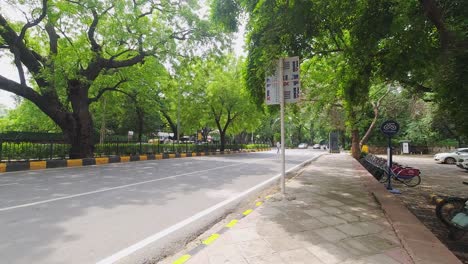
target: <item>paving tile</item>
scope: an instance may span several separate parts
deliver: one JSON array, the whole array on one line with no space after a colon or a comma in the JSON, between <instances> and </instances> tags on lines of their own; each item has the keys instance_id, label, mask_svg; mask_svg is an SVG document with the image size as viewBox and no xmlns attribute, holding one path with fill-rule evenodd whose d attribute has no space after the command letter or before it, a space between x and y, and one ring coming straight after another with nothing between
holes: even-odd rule
<instances>
[{"instance_id":1,"label":"paving tile","mask_svg":"<svg viewBox=\"0 0 468 264\"><path fill-rule=\"evenodd\" d=\"M345 214L341 214L337 215L337 217L341 218L347 221L348 222L352 222L359 221L359 217L353 214L349 213L343 213Z\"/></svg>"},{"instance_id":2,"label":"paving tile","mask_svg":"<svg viewBox=\"0 0 468 264\"><path fill-rule=\"evenodd\" d=\"M347 251L356 256L360 256L373 254L378 253L375 249L364 244L360 241L355 238L350 238L352 239L346 239L338 242L336 245L346 249Z\"/></svg>"},{"instance_id":3,"label":"paving tile","mask_svg":"<svg viewBox=\"0 0 468 264\"><path fill-rule=\"evenodd\" d=\"M333 215L345 213L345 211L338 209L340 208L329 206L324 206L326 207L322 207L319 209L329 214L333 214Z\"/></svg>"},{"instance_id":4,"label":"paving tile","mask_svg":"<svg viewBox=\"0 0 468 264\"><path fill-rule=\"evenodd\" d=\"M296 250L292 250L279 253L280 257L282 258L285 263L292 264L324 264L320 260L307 250L305 249L294 249Z\"/></svg>"},{"instance_id":5,"label":"paving tile","mask_svg":"<svg viewBox=\"0 0 468 264\"><path fill-rule=\"evenodd\" d=\"M209 262L207 263L212 264L248 264L248 262L241 256L228 256L221 254L219 255L213 255L208 258Z\"/></svg>"},{"instance_id":6,"label":"paving tile","mask_svg":"<svg viewBox=\"0 0 468 264\"><path fill-rule=\"evenodd\" d=\"M328 264L334 264L342 262L345 260L353 257L353 255L349 253L346 249L338 247L330 243L322 243L324 244L315 245L307 247L306 248L307 250L313 254L323 262L323 263Z\"/></svg>"},{"instance_id":7,"label":"paving tile","mask_svg":"<svg viewBox=\"0 0 468 264\"><path fill-rule=\"evenodd\" d=\"M260 238L259 234L257 233L257 229L253 227L248 227L246 228L237 229L235 228L231 229L230 232L229 232L224 235L229 236L229 237L234 243L237 242L242 242L251 240L255 240Z\"/></svg>"},{"instance_id":8,"label":"paving tile","mask_svg":"<svg viewBox=\"0 0 468 264\"><path fill-rule=\"evenodd\" d=\"M311 245L315 245L327 242L325 239L312 230L310 231L306 231L298 233L292 235L292 238L296 240L298 243L304 247L310 246Z\"/></svg>"},{"instance_id":9,"label":"paving tile","mask_svg":"<svg viewBox=\"0 0 468 264\"><path fill-rule=\"evenodd\" d=\"M399 244L395 244L395 243L389 240L383 238L376 235L368 235L370 236L365 236L357 238L357 240L361 242L362 244L367 246L367 247L375 249L376 252L382 252L389 249L399 246Z\"/></svg>"},{"instance_id":10,"label":"paving tile","mask_svg":"<svg viewBox=\"0 0 468 264\"><path fill-rule=\"evenodd\" d=\"M325 227L327 224L320 221L315 218L309 218L311 219L299 221L299 223L303 226L308 230L311 230Z\"/></svg>"},{"instance_id":11,"label":"paving tile","mask_svg":"<svg viewBox=\"0 0 468 264\"><path fill-rule=\"evenodd\" d=\"M288 251L286 250L296 249L302 247L302 245L299 240L292 238L294 237L288 236L281 236L279 237L267 237L263 238L275 252Z\"/></svg>"},{"instance_id":12,"label":"paving tile","mask_svg":"<svg viewBox=\"0 0 468 264\"><path fill-rule=\"evenodd\" d=\"M369 222L359 222L355 224L357 225L363 229L367 230L370 233L378 233L384 230L385 228L384 226L376 224L377 223Z\"/></svg>"},{"instance_id":13,"label":"paving tile","mask_svg":"<svg viewBox=\"0 0 468 264\"><path fill-rule=\"evenodd\" d=\"M275 254L259 256L258 257L248 258L247 260L249 264L289 264L283 261L283 260L278 253L275 253Z\"/></svg>"},{"instance_id":14,"label":"paving tile","mask_svg":"<svg viewBox=\"0 0 468 264\"><path fill-rule=\"evenodd\" d=\"M304 211L305 213L310 215L311 216L315 217L328 215L327 213L321 210L317 209L312 209L310 210L306 210Z\"/></svg>"},{"instance_id":15,"label":"paving tile","mask_svg":"<svg viewBox=\"0 0 468 264\"><path fill-rule=\"evenodd\" d=\"M287 217L295 221L307 220L312 218L312 216L304 212L302 211L304 210L299 210L295 209L297 210L288 210L286 214L287 214Z\"/></svg>"},{"instance_id":16,"label":"paving tile","mask_svg":"<svg viewBox=\"0 0 468 264\"><path fill-rule=\"evenodd\" d=\"M335 226L337 229L351 236L361 236L369 234L369 231L366 229L359 226L358 223L353 223L351 224L346 224Z\"/></svg>"},{"instance_id":17,"label":"paving tile","mask_svg":"<svg viewBox=\"0 0 468 264\"><path fill-rule=\"evenodd\" d=\"M326 200L323 202L330 206L342 206L345 204L341 202L336 200Z\"/></svg>"},{"instance_id":18,"label":"paving tile","mask_svg":"<svg viewBox=\"0 0 468 264\"><path fill-rule=\"evenodd\" d=\"M315 218L319 219L318 220L330 226L338 225L347 223L346 220L343 219L335 216L319 216Z\"/></svg>"},{"instance_id":19,"label":"paving tile","mask_svg":"<svg viewBox=\"0 0 468 264\"><path fill-rule=\"evenodd\" d=\"M376 255L368 256L361 259L363 260L365 264L402 264L400 263L391 257L384 254L378 254Z\"/></svg>"},{"instance_id":20,"label":"paving tile","mask_svg":"<svg viewBox=\"0 0 468 264\"><path fill-rule=\"evenodd\" d=\"M335 242L346 238L349 237L349 236L333 227L328 227L326 228L325 228L314 230L313 231L325 239L332 242Z\"/></svg>"},{"instance_id":21,"label":"paving tile","mask_svg":"<svg viewBox=\"0 0 468 264\"><path fill-rule=\"evenodd\" d=\"M272 223L274 224L258 225L257 226L256 231L258 235L260 235L262 237L273 237L288 236L289 234L289 232L279 224L277 223Z\"/></svg>"},{"instance_id":22,"label":"paving tile","mask_svg":"<svg viewBox=\"0 0 468 264\"><path fill-rule=\"evenodd\" d=\"M259 240L255 240L244 242L237 244L238 247L244 257L249 258L258 256L269 255L274 253L275 251L271 248L269 243L262 239L257 239Z\"/></svg>"}]
</instances>

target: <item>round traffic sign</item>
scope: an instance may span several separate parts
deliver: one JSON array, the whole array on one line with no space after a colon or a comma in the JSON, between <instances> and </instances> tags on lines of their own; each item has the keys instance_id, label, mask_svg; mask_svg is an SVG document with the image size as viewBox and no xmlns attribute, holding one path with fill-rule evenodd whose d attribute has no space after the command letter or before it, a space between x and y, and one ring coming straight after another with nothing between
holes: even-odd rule
<instances>
[{"instance_id":1,"label":"round traffic sign","mask_svg":"<svg viewBox=\"0 0 468 264\"><path fill-rule=\"evenodd\" d=\"M384 122L383 122L380 128L381 132L387 136L391 137L398 133L400 127L398 122L392 120L388 120Z\"/></svg>"}]
</instances>

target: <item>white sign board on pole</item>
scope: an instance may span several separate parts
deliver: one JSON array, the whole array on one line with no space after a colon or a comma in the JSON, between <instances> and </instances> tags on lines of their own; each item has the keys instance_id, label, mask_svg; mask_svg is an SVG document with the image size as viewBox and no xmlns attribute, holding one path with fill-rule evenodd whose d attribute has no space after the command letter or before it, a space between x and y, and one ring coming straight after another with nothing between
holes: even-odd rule
<instances>
[{"instance_id":1,"label":"white sign board on pole","mask_svg":"<svg viewBox=\"0 0 468 264\"><path fill-rule=\"evenodd\" d=\"M279 69L281 62L278 63L274 75L266 77L265 82L265 94L266 104L269 105L280 104L280 82L281 78L283 82L282 84L284 93L283 94L285 103L295 103L299 101L300 97L300 85L299 70L300 66L299 61L299 57L295 56L297 57L292 57L281 59L283 61L282 65L282 69ZM281 71L282 73L282 77L279 77Z\"/></svg>"},{"instance_id":2,"label":"white sign board on pole","mask_svg":"<svg viewBox=\"0 0 468 264\"><path fill-rule=\"evenodd\" d=\"M279 58L274 75L266 77L265 82L265 96L266 104L269 105L280 104L281 141L281 179L280 183L281 189L281 193L285 196L285 134L284 115L285 103L296 103L300 98L299 62L299 57L290 57L285 59Z\"/></svg>"},{"instance_id":3,"label":"white sign board on pole","mask_svg":"<svg viewBox=\"0 0 468 264\"><path fill-rule=\"evenodd\" d=\"M407 154L411 153L409 151L409 143L405 142L403 143L402 144L403 150L403 154Z\"/></svg>"},{"instance_id":4,"label":"white sign board on pole","mask_svg":"<svg viewBox=\"0 0 468 264\"><path fill-rule=\"evenodd\" d=\"M278 75L275 71L275 75L267 77L266 80L266 93L265 91L266 98L266 104L269 105L280 104L280 93L278 77L276 76Z\"/></svg>"},{"instance_id":5,"label":"white sign board on pole","mask_svg":"<svg viewBox=\"0 0 468 264\"><path fill-rule=\"evenodd\" d=\"M285 58L283 62L283 83L284 95L285 103L295 103L299 101L300 97L300 90L299 67L299 57L293 57Z\"/></svg>"}]
</instances>

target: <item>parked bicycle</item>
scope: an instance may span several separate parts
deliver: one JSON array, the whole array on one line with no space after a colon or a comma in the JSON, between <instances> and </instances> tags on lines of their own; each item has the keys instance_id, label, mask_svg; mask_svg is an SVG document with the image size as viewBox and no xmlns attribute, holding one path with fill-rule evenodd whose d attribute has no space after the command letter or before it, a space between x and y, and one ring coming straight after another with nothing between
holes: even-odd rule
<instances>
[{"instance_id":1,"label":"parked bicycle","mask_svg":"<svg viewBox=\"0 0 468 264\"><path fill-rule=\"evenodd\" d=\"M391 175L392 179L402 183L410 187L415 187L421 183L421 173L419 169L411 167L396 163L393 163L391 170ZM368 154L365 158L365 160L370 166L365 167L374 175L376 175L379 180L379 182L384 183L388 182L388 170L387 159Z\"/></svg>"},{"instance_id":2,"label":"parked bicycle","mask_svg":"<svg viewBox=\"0 0 468 264\"><path fill-rule=\"evenodd\" d=\"M468 231L468 198L452 197L448 197L441 202L437 204L435 211L437 216L441 221L441 222L447 226L449 231L448 235L449 239L456 240L461 239ZM468 185L468 182L463 182L463 184Z\"/></svg>"},{"instance_id":3,"label":"parked bicycle","mask_svg":"<svg viewBox=\"0 0 468 264\"><path fill-rule=\"evenodd\" d=\"M409 187L414 187L420 184L421 182L420 171L421 170L410 167L403 166L401 165L396 164L392 166L391 171L391 175L392 179L400 182L404 184ZM379 180L379 182L384 183L388 181L388 172L386 171L385 170L382 176Z\"/></svg>"}]
</instances>

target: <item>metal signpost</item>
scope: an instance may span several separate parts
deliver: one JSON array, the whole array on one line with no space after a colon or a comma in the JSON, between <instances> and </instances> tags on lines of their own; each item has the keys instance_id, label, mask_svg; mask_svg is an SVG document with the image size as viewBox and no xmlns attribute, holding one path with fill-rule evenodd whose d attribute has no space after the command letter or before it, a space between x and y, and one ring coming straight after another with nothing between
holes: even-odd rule
<instances>
[{"instance_id":1,"label":"metal signpost","mask_svg":"<svg viewBox=\"0 0 468 264\"><path fill-rule=\"evenodd\" d=\"M266 105L280 104L281 139L281 193L285 196L285 137L284 114L284 103L295 103L299 101L300 95L299 65L299 57L291 57L287 58L280 58L274 75L266 77L265 87Z\"/></svg>"},{"instance_id":2,"label":"metal signpost","mask_svg":"<svg viewBox=\"0 0 468 264\"><path fill-rule=\"evenodd\" d=\"M391 178L392 172L391 170L393 162L392 159L392 149L391 138L398 133L400 127L398 122L392 120L388 120L384 122L383 122L380 128L381 132L385 135L386 135L388 139L387 156L387 167L388 165L387 172L388 177L387 190L388 190L392 193L399 194L400 192L399 190L395 189L392 188L391 182Z\"/></svg>"}]
</instances>

